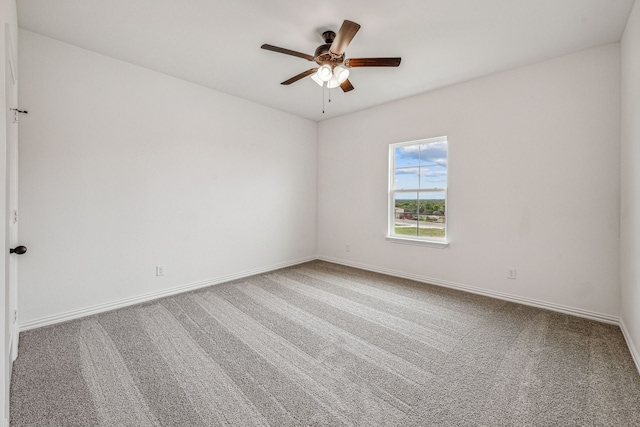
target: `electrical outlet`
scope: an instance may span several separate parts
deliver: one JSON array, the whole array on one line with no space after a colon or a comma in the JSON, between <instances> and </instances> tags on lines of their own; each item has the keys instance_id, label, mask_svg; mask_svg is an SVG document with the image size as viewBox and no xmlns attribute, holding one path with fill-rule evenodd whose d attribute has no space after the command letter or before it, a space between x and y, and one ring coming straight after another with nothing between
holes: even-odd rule
<instances>
[{"instance_id":1,"label":"electrical outlet","mask_svg":"<svg viewBox=\"0 0 640 427\"><path fill-rule=\"evenodd\" d=\"M507 271L507 278L510 279L516 279L516 269L514 268L508 268Z\"/></svg>"},{"instance_id":2,"label":"electrical outlet","mask_svg":"<svg viewBox=\"0 0 640 427\"><path fill-rule=\"evenodd\" d=\"M156 276L164 276L165 272L165 268L164 265L157 265L156 268Z\"/></svg>"},{"instance_id":3,"label":"electrical outlet","mask_svg":"<svg viewBox=\"0 0 640 427\"><path fill-rule=\"evenodd\" d=\"M345 251L348 252L350 252L350 245L346 245L345 247Z\"/></svg>"}]
</instances>

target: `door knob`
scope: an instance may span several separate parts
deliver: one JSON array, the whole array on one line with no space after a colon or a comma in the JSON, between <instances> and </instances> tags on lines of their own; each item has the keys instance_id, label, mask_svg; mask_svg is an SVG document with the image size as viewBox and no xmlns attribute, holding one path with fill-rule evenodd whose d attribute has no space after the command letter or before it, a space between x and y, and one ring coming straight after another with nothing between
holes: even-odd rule
<instances>
[{"instance_id":1,"label":"door knob","mask_svg":"<svg viewBox=\"0 0 640 427\"><path fill-rule=\"evenodd\" d=\"M24 246L18 246L15 248L10 249L10 253L14 253L18 255L21 255L27 252L27 248Z\"/></svg>"}]
</instances>

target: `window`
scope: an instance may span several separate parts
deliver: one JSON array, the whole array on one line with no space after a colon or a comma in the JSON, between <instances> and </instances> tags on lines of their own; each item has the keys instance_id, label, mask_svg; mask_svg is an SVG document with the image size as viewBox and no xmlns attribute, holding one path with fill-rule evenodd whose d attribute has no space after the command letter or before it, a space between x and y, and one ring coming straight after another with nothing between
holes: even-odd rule
<instances>
[{"instance_id":1,"label":"window","mask_svg":"<svg viewBox=\"0 0 640 427\"><path fill-rule=\"evenodd\" d=\"M390 144L389 161L390 176L389 183L389 215L388 238L393 241L423 243L435 246L446 246L447 238L446 216L447 212L447 137L439 137L416 141Z\"/></svg>"}]
</instances>

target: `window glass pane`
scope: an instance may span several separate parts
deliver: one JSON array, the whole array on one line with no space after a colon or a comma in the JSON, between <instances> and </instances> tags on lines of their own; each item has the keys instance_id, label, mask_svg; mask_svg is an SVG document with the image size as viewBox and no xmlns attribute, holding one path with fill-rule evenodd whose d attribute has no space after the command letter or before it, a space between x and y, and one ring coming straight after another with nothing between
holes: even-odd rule
<instances>
[{"instance_id":1,"label":"window glass pane","mask_svg":"<svg viewBox=\"0 0 640 427\"><path fill-rule=\"evenodd\" d=\"M447 186L447 169L446 165L422 166L420 169L420 189L434 188L445 189Z\"/></svg>"},{"instance_id":2,"label":"window glass pane","mask_svg":"<svg viewBox=\"0 0 640 427\"><path fill-rule=\"evenodd\" d=\"M395 193L394 198L395 213L394 220L394 234L400 235L417 236L418 234L418 193Z\"/></svg>"},{"instance_id":3,"label":"window glass pane","mask_svg":"<svg viewBox=\"0 0 640 427\"><path fill-rule=\"evenodd\" d=\"M419 164L419 150L417 145L413 145L409 146L404 146L398 147L394 149L394 157L395 161L394 168L400 168L418 166Z\"/></svg>"},{"instance_id":4,"label":"window glass pane","mask_svg":"<svg viewBox=\"0 0 640 427\"><path fill-rule=\"evenodd\" d=\"M439 141L430 143L420 144L420 188L446 188L447 176L447 141Z\"/></svg>"},{"instance_id":5,"label":"window glass pane","mask_svg":"<svg viewBox=\"0 0 640 427\"><path fill-rule=\"evenodd\" d=\"M438 142L424 143L419 145L419 158L421 166L432 165L438 164L446 167L447 151L447 141L436 141Z\"/></svg>"},{"instance_id":6,"label":"window glass pane","mask_svg":"<svg viewBox=\"0 0 640 427\"><path fill-rule=\"evenodd\" d=\"M446 204L445 191L439 192L420 192L418 195L418 236L436 238L445 238L446 210Z\"/></svg>"},{"instance_id":7,"label":"window glass pane","mask_svg":"<svg viewBox=\"0 0 640 427\"><path fill-rule=\"evenodd\" d=\"M417 167L404 167L395 169L394 176L394 189L416 189L420 188L420 174L419 176L420 169Z\"/></svg>"}]
</instances>

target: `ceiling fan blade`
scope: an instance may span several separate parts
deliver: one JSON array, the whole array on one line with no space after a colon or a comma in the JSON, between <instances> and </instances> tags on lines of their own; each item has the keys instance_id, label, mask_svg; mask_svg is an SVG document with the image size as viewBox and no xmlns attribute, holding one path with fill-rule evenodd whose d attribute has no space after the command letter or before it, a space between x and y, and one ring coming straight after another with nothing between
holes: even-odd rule
<instances>
[{"instance_id":1,"label":"ceiling fan blade","mask_svg":"<svg viewBox=\"0 0 640 427\"><path fill-rule=\"evenodd\" d=\"M400 56L396 58L352 58L345 60L344 64L348 67L399 67L401 60Z\"/></svg>"},{"instance_id":2,"label":"ceiling fan blade","mask_svg":"<svg viewBox=\"0 0 640 427\"><path fill-rule=\"evenodd\" d=\"M281 53L306 59L310 61L313 61L314 57L310 55L279 47L267 44L263 44L261 47L262 49L269 50L274 52Z\"/></svg>"},{"instance_id":3,"label":"ceiling fan blade","mask_svg":"<svg viewBox=\"0 0 640 427\"><path fill-rule=\"evenodd\" d=\"M330 48L330 52L336 55L342 55L345 51L347 47L358 31L361 26L353 21L345 20L342 25L337 34Z\"/></svg>"},{"instance_id":4,"label":"ceiling fan blade","mask_svg":"<svg viewBox=\"0 0 640 427\"><path fill-rule=\"evenodd\" d=\"M354 89L354 87L348 79L341 84L340 85L341 88L345 93L350 91Z\"/></svg>"},{"instance_id":5,"label":"ceiling fan blade","mask_svg":"<svg viewBox=\"0 0 640 427\"><path fill-rule=\"evenodd\" d=\"M283 85L289 85L297 81L314 73L317 71L317 68L313 68L303 72L281 83Z\"/></svg>"}]
</instances>

